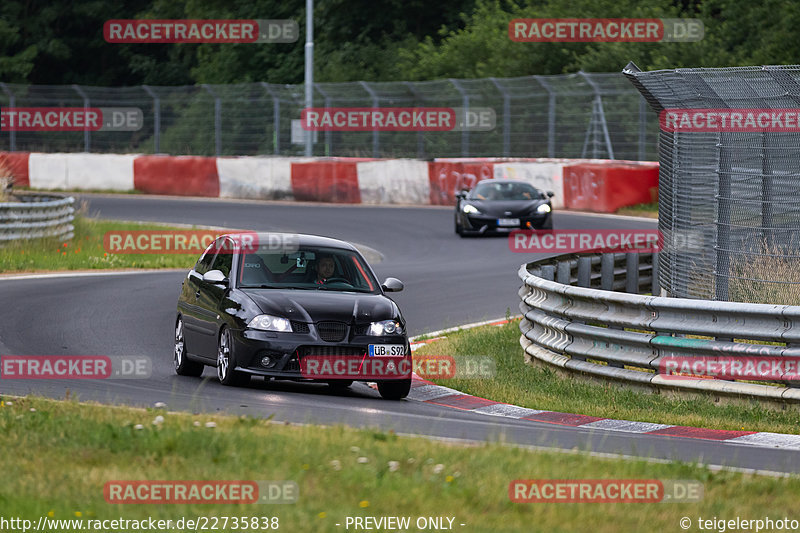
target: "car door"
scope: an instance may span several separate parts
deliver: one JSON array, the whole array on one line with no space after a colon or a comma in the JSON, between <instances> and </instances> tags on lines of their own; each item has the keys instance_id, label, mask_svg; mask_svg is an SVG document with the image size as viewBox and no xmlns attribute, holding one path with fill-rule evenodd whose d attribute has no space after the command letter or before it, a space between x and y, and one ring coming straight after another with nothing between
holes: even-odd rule
<instances>
[{"instance_id":1,"label":"car door","mask_svg":"<svg viewBox=\"0 0 800 533\"><path fill-rule=\"evenodd\" d=\"M216 249L212 244L206 250L184 280L181 297L181 309L184 322L184 334L187 353L204 357L211 357L203 348L205 339L202 333L202 312L200 304L202 277L210 268L216 254Z\"/></svg>"},{"instance_id":2,"label":"car door","mask_svg":"<svg viewBox=\"0 0 800 533\"><path fill-rule=\"evenodd\" d=\"M197 330L200 338L199 343L204 356L216 358L217 346L217 335L223 320L221 315L222 311L220 304L227 294L228 286L208 282L200 279L199 284L199 295L197 301L198 315L197 313L198 326ZM220 270L226 278L230 278L234 249L234 244L232 240L226 237L221 237L215 244L217 252L208 271Z\"/></svg>"}]
</instances>

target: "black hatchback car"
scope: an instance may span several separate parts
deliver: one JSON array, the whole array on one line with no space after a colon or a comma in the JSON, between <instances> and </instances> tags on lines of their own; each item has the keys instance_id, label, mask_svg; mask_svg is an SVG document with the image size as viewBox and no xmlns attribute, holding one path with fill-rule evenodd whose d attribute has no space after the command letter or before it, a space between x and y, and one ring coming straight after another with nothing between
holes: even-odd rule
<instances>
[{"instance_id":1,"label":"black hatchback car","mask_svg":"<svg viewBox=\"0 0 800 533\"><path fill-rule=\"evenodd\" d=\"M210 245L184 280L178 301L175 328L174 368L178 375L200 376L205 365L216 367L219 381L225 385L244 385L254 375L277 379L323 381L334 387L348 387L355 381L375 381L382 398L401 399L409 393L411 382L411 352L403 317L397 305L385 293L403 290L403 284L395 278L387 278L381 285L360 252L349 243L325 237L306 235L256 233L246 246L238 234L223 235Z\"/></svg>"},{"instance_id":2,"label":"black hatchback car","mask_svg":"<svg viewBox=\"0 0 800 533\"><path fill-rule=\"evenodd\" d=\"M455 218L455 232L461 236L494 233L506 233L516 229L553 229L551 200L553 193L540 191L528 182L517 180L489 179L478 182L472 190L456 193Z\"/></svg>"}]
</instances>

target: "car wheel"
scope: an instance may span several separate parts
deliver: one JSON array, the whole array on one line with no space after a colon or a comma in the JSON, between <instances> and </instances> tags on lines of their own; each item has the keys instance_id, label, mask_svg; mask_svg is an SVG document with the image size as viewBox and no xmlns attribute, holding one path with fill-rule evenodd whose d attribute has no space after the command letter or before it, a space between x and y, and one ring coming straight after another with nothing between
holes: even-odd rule
<instances>
[{"instance_id":1,"label":"car wheel","mask_svg":"<svg viewBox=\"0 0 800 533\"><path fill-rule=\"evenodd\" d=\"M552 230L553 228L553 219L552 215L553 214L549 215L545 222L542 224L541 229L546 230Z\"/></svg>"},{"instance_id":2,"label":"car wheel","mask_svg":"<svg viewBox=\"0 0 800 533\"><path fill-rule=\"evenodd\" d=\"M411 379L384 381L377 383L379 393L384 399L391 400L399 400L404 398L409 394L411 386Z\"/></svg>"},{"instance_id":3,"label":"car wheel","mask_svg":"<svg viewBox=\"0 0 800 533\"><path fill-rule=\"evenodd\" d=\"M341 390L345 389L349 387L353 384L353 380L332 380L327 382L329 387L334 390Z\"/></svg>"},{"instance_id":4,"label":"car wheel","mask_svg":"<svg viewBox=\"0 0 800 533\"><path fill-rule=\"evenodd\" d=\"M218 344L217 367L217 375L221 384L228 386L238 386L246 384L250 378L251 375L234 370L236 363L232 339L230 332L227 328L223 328L220 334Z\"/></svg>"},{"instance_id":5,"label":"car wheel","mask_svg":"<svg viewBox=\"0 0 800 533\"><path fill-rule=\"evenodd\" d=\"M459 224L457 219L456 218L455 225L455 233L459 235L459 236L463 236L463 230L461 226Z\"/></svg>"},{"instance_id":6,"label":"car wheel","mask_svg":"<svg viewBox=\"0 0 800 533\"><path fill-rule=\"evenodd\" d=\"M204 365L195 361L191 361L187 358L184 333L184 327L182 317L178 317L175 327L174 362L175 371L178 375L187 376L199 376L203 373Z\"/></svg>"}]
</instances>

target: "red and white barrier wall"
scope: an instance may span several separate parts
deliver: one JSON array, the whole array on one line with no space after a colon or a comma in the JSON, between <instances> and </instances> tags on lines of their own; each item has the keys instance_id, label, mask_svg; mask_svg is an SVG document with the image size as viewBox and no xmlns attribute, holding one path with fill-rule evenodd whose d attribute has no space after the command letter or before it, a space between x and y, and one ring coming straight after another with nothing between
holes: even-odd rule
<instances>
[{"instance_id":1,"label":"red and white barrier wall","mask_svg":"<svg viewBox=\"0 0 800 533\"><path fill-rule=\"evenodd\" d=\"M236 198L276 199L364 204L453 205L455 193L463 189L469 189L482 179L501 178L522 179L545 191L553 191L553 206L610 213L623 206L655 201L658 184L658 163L608 160L468 158L426 161L403 159L269 157L213 157L185 156L0 152L0 170L12 171L19 185L45 189L60 189L138 191L155 194Z\"/></svg>"}]
</instances>

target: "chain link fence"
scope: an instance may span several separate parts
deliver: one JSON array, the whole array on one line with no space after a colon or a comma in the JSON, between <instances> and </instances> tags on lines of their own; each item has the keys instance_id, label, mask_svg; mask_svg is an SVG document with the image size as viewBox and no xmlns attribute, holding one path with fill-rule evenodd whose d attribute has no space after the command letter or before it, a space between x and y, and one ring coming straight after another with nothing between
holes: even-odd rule
<instances>
[{"instance_id":1,"label":"chain link fence","mask_svg":"<svg viewBox=\"0 0 800 533\"><path fill-rule=\"evenodd\" d=\"M761 125L742 131L717 126L717 131L686 131L661 129L659 135L660 158L659 225L667 246L661 254L660 283L670 296L757 303L800 305L800 271L797 267L800 246L800 128L771 131L774 121L767 129ZM623 71L656 112L681 114L675 110L698 110L710 117L709 110L715 110L720 117L739 109L769 116L776 110L800 110L800 66L737 67L713 69L683 69L642 72L632 63Z\"/></svg>"},{"instance_id":2,"label":"chain link fence","mask_svg":"<svg viewBox=\"0 0 800 533\"><path fill-rule=\"evenodd\" d=\"M448 157L583 157L638 160L655 160L657 156L658 119L635 89L619 73L577 74L510 78L454 79L418 82L359 82L314 84L314 107L414 107L493 108L497 123L492 131L404 132L362 132L314 131L314 156L399 157L423 158ZM143 126L136 131L0 131L0 150L54 152L161 153L201 155L304 155L304 133L298 119L304 106L304 86L261 83L167 87L146 86L115 88L0 84L0 107L78 107L82 108L133 107L142 110Z\"/></svg>"}]
</instances>

